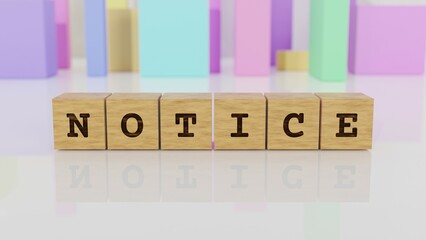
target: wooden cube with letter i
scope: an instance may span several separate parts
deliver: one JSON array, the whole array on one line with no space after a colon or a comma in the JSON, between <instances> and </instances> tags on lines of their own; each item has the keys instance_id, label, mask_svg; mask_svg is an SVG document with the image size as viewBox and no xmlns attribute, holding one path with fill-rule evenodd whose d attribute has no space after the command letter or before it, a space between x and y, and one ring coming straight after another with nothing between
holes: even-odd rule
<instances>
[{"instance_id":1,"label":"wooden cube with letter i","mask_svg":"<svg viewBox=\"0 0 426 240\"><path fill-rule=\"evenodd\" d=\"M249 149L258 150L265 149L266 141L266 100L263 94L259 93L216 93L214 97L214 105L215 109L214 118L215 124L214 131L215 149Z\"/></svg>"},{"instance_id":2,"label":"wooden cube with letter i","mask_svg":"<svg viewBox=\"0 0 426 240\"><path fill-rule=\"evenodd\" d=\"M115 93L108 97L106 103L107 121L108 149L159 149L159 99L161 95L160 93Z\"/></svg>"},{"instance_id":3,"label":"wooden cube with letter i","mask_svg":"<svg viewBox=\"0 0 426 240\"><path fill-rule=\"evenodd\" d=\"M372 149L372 133L373 121L374 99L361 93L317 93L316 95L321 98L321 122L320 145L320 149Z\"/></svg>"},{"instance_id":4,"label":"wooden cube with letter i","mask_svg":"<svg viewBox=\"0 0 426 240\"><path fill-rule=\"evenodd\" d=\"M57 97L52 100L53 108L54 142L55 149L106 149L106 132L105 109L105 102L110 93L66 93Z\"/></svg>"},{"instance_id":5,"label":"wooden cube with letter i","mask_svg":"<svg viewBox=\"0 0 426 240\"><path fill-rule=\"evenodd\" d=\"M212 145L212 95L209 93L164 93L160 101L161 123L161 149L200 149L211 149Z\"/></svg>"}]
</instances>

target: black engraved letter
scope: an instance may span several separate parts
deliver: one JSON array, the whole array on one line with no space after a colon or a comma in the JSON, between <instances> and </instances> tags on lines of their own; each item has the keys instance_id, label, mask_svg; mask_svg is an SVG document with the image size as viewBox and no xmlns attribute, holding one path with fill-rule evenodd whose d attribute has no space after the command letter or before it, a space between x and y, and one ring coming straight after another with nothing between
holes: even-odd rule
<instances>
[{"instance_id":1,"label":"black engraved letter","mask_svg":"<svg viewBox=\"0 0 426 240\"><path fill-rule=\"evenodd\" d=\"M127 114L122 118L121 125L122 132L128 137L133 138L137 137L142 133L143 129L143 121L141 117L137 114L133 113L128 113L130 114ZM128 131L127 125L127 121L131 118L134 118L137 122L137 129L136 131L132 133Z\"/></svg>"},{"instance_id":2,"label":"black engraved letter","mask_svg":"<svg viewBox=\"0 0 426 240\"><path fill-rule=\"evenodd\" d=\"M80 123L74 113L68 113L67 116L69 119L69 126L70 130L68 134L66 135L69 137L78 137L78 133L75 132L75 124L86 139L88 136L88 119L90 116L90 114L86 113L80 114L80 117L83 118L83 124Z\"/></svg>"},{"instance_id":3,"label":"black engraved letter","mask_svg":"<svg viewBox=\"0 0 426 240\"><path fill-rule=\"evenodd\" d=\"M243 118L247 118L250 116L247 114L241 114L233 113L235 114L231 114L232 119L233 118L237 118L237 132L235 133L231 133L231 137L249 137L249 133L243 133Z\"/></svg>"},{"instance_id":4,"label":"black engraved letter","mask_svg":"<svg viewBox=\"0 0 426 240\"><path fill-rule=\"evenodd\" d=\"M304 123L304 114L302 113L298 114L294 113L290 113L292 114L287 115L284 120L283 127L285 134L289 136L290 137L295 138L300 137L304 135L304 132L302 131L296 132L292 132L289 128L290 119L295 118L297 119L299 123Z\"/></svg>"},{"instance_id":5,"label":"black engraved letter","mask_svg":"<svg viewBox=\"0 0 426 240\"><path fill-rule=\"evenodd\" d=\"M339 122L339 133L336 133L336 137L357 137L357 128L353 128L351 133L345 133L345 128L347 128L351 127L351 124L346 122L345 121L346 118L352 118L353 123L354 122L357 122L358 116L358 114L353 113L349 114L337 114L336 117L340 119Z\"/></svg>"},{"instance_id":6,"label":"black engraved letter","mask_svg":"<svg viewBox=\"0 0 426 240\"><path fill-rule=\"evenodd\" d=\"M190 113L192 114L176 114L176 125L179 125L180 123L180 119L183 118L183 133L178 133L178 137L194 137L194 133L189 133L189 119L192 119L192 124L195 125L196 123L196 114L194 113Z\"/></svg>"}]
</instances>

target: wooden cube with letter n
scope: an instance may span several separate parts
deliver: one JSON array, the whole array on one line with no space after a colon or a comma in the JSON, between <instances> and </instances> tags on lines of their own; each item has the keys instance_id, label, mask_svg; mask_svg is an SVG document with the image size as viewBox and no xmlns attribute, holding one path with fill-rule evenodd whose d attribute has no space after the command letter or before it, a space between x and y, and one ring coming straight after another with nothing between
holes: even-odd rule
<instances>
[{"instance_id":1,"label":"wooden cube with letter n","mask_svg":"<svg viewBox=\"0 0 426 240\"><path fill-rule=\"evenodd\" d=\"M267 149L319 149L319 143L320 100L316 95L309 93L270 93L265 94L268 104L268 128L267 130L268 134Z\"/></svg>"},{"instance_id":2,"label":"wooden cube with letter n","mask_svg":"<svg viewBox=\"0 0 426 240\"><path fill-rule=\"evenodd\" d=\"M209 93L164 93L160 101L161 123L161 149L211 149L212 145L212 95Z\"/></svg>"},{"instance_id":3,"label":"wooden cube with letter n","mask_svg":"<svg viewBox=\"0 0 426 240\"><path fill-rule=\"evenodd\" d=\"M321 116L320 149L372 149L372 144L373 112L374 110L374 99L361 93L316 93L321 99Z\"/></svg>"},{"instance_id":4,"label":"wooden cube with letter n","mask_svg":"<svg viewBox=\"0 0 426 240\"><path fill-rule=\"evenodd\" d=\"M55 149L106 149L106 137L105 100L111 93L66 93L57 97L52 100L53 108L54 140Z\"/></svg>"},{"instance_id":5,"label":"wooden cube with letter n","mask_svg":"<svg viewBox=\"0 0 426 240\"><path fill-rule=\"evenodd\" d=\"M107 111L108 141L108 149L159 149L159 99L161 95L160 93L115 93L107 98L106 107Z\"/></svg>"},{"instance_id":6,"label":"wooden cube with letter n","mask_svg":"<svg viewBox=\"0 0 426 240\"><path fill-rule=\"evenodd\" d=\"M216 93L214 99L215 112L214 114L215 122L214 133L215 149L251 149L256 150L265 149L266 143L266 100L263 94L259 93Z\"/></svg>"}]
</instances>

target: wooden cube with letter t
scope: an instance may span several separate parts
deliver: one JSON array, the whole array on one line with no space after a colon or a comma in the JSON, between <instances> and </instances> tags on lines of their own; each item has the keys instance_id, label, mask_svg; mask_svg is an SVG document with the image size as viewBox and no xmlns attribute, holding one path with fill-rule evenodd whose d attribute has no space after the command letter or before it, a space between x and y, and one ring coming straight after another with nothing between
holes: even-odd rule
<instances>
[{"instance_id":1,"label":"wooden cube with letter t","mask_svg":"<svg viewBox=\"0 0 426 240\"><path fill-rule=\"evenodd\" d=\"M320 100L316 95L309 93L267 93L266 96L268 103L268 134L267 149L319 149L319 143Z\"/></svg>"},{"instance_id":2,"label":"wooden cube with letter t","mask_svg":"<svg viewBox=\"0 0 426 240\"><path fill-rule=\"evenodd\" d=\"M159 99L161 95L160 93L114 93L106 100L108 135L108 149L159 149Z\"/></svg>"},{"instance_id":3,"label":"wooden cube with letter t","mask_svg":"<svg viewBox=\"0 0 426 240\"><path fill-rule=\"evenodd\" d=\"M54 140L55 149L106 149L106 133L105 110L105 100L111 93L66 93L57 97L52 100L53 108Z\"/></svg>"},{"instance_id":4,"label":"wooden cube with letter t","mask_svg":"<svg viewBox=\"0 0 426 240\"><path fill-rule=\"evenodd\" d=\"M372 136L374 99L363 94L359 93L316 93L321 99L321 118L320 149L372 149Z\"/></svg>"},{"instance_id":5,"label":"wooden cube with letter t","mask_svg":"<svg viewBox=\"0 0 426 240\"><path fill-rule=\"evenodd\" d=\"M214 98L215 114L214 112L215 124L214 131L215 149L249 149L258 150L265 149L266 143L266 100L263 94L259 93L216 93Z\"/></svg>"},{"instance_id":6,"label":"wooden cube with letter t","mask_svg":"<svg viewBox=\"0 0 426 240\"><path fill-rule=\"evenodd\" d=\"M209 93L164 93L160 101L161 123L161 149L211 149L212 145L212 95Z\"/></svg>"}]
</instances>

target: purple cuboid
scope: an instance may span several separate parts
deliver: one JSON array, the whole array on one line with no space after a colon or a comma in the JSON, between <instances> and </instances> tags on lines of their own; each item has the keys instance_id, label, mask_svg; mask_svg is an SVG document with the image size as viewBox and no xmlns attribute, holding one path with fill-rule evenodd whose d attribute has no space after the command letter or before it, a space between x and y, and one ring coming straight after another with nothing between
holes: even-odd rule
<instances>
[{"instance_id":1,"label":"purple cuboid","mask_svg":"<svg viewBox=\"0 0 426 240\"><path fill-rule=\"evenodd\" d=\"M57 59L56 30L54 8L54 2L50 0L0 0L0 78L45 78L56 74L58 66Z\"/></svg>"},{"instance_id":2,"label":"purple cuboid","mask_svg":"<svg viewBox=\"0 0 426 240\"><path fill-rule=\"evenodd\" d=\"M426 28L423 26L426 21L426 7L422 6L390 6L352 5L350 35L349 60L349 71L354 74L369 75L419 75L424 74L425 70L426 46Z\"/></svg>"}]
</instances>

